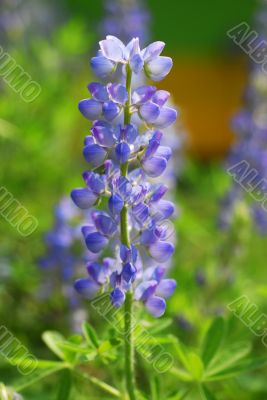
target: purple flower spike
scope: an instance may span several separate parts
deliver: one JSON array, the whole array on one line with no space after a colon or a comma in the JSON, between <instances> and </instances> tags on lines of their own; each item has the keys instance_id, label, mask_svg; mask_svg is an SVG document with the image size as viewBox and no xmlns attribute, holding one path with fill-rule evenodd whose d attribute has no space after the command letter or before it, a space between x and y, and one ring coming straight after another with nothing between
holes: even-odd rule
<instances>
[{"instance_id":1,"label":"purple flower spike","mask_svg":"<svg viewBox=\"0 0 267 400\"><path fill-rule=\"evenodd\" d=\"M82 208L91 208L90 212L86 212L87 223L81 228L88 251L87 266L88 278L76 281L75 290L91 299L99 293L109 292L112 306L117 308L122 306L131 290L135 301L140 301L151 315L158 317L164 314L166 306L165 299L172 295L176 287L176 282L172 279L164 279L174 247L171 241L174 235L169 229L170 225L168 218L172 217L175 211L173 203L164 199L169 180L176 173L166 169L174 147L172 140L165 139L162 129L174 123L178 113L167 104L171 93L164 90L158 90L154 85L145 85L145 74L157 82L168 74L172 66L172 61L169 57L161 56L165 43L158 41L149 45L144 49L140 49L139 37L134 37L126 44L116 37L109 35L100 42L100 49L96 57L91 60L92 69L105 83L92 82L88 87L92 98L82 100L79 104L80 111L88 119L92 121L91 136L87 136L84 142L84 156L90 167L82 175L87 188L73 190L71 195L75 203ZM60 247L65 247L71 240L69 232L64 232L57 241ZM163 175L164 185L152 180ZM111 77L111 81L106 80Z\"/></svg>"}]
</instances>

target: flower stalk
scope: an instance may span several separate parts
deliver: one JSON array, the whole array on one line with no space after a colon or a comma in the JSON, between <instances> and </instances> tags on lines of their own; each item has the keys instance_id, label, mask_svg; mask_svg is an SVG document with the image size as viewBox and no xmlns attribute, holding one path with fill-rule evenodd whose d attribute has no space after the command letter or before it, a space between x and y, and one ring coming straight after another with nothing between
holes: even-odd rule
<instances>
[{"instance_id":1,"label":"flower stalk","mask_svg":"<svg viewBox=\"0 0 267 400\"><path fill-rule=\"evenodd\" d=\"M132 329L132 318L133 306L132 291L129 291L126 295L124 311L124 322L125 360L125 378L127 391L129 396L130 400L135 400L135 384L134 361L134 347ZM131 83L132 73L131 69L129 65L127 65L126 72L126 88L128 95L128 99L125 105L124 112L124 125L130 124L131 120L131 115L130 111L131 103ZM120 216L121 234L121 243L126 245L129 249L131 245L129 236L128 221L128 214L127 207L128 206L124 205L121 212ZM127 178L128 166L128 161L121 165L121 175Z\"/></svg>"}]
</instances>

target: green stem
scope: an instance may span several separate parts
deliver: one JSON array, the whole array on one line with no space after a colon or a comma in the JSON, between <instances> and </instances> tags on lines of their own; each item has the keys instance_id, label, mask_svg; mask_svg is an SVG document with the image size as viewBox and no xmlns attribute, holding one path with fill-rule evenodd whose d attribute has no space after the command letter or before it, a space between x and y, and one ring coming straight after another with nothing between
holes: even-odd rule
<instances>
[{"instance_id":1,"label":"green stem","mask_svg":"<svg viewBox=\"0 0 267 400\"><path fill-rule=\"evenodd\" d=\"M125 372L126 386L128 394L130 400L136 400L135 391L134 357L134 348L132 330L132 319L133 305L132 292L128 291L126 295L125 303L124 316L125 331L124 335L125 345ZM130 248L130 241L128 225L128 213L126 203L121 211L120 218L121 238L121 242ZM131 102L131 86L132 72L129 66L127 64L126 73L126 87L128 94L128 99L125 105L124 114L124 125L129 124L131 120L131 114L130 110ZM128 161L121 165L121 175L127 177L128 169Z\"/></svg>"},{"instance_id":2,"label":"green stem","mask_svg":"<svg viewBox=\"0 0 267 400\"><path fill-rule=\"evenodd\" d=\"M75 374L81 378L90 382L94 385L106 392L114 396L114 397L121 398L121 395L119 391L113 387L100 380L95 377L90 376L85 373L78 371L74 371Z\"/></svg>"}]
</instances>

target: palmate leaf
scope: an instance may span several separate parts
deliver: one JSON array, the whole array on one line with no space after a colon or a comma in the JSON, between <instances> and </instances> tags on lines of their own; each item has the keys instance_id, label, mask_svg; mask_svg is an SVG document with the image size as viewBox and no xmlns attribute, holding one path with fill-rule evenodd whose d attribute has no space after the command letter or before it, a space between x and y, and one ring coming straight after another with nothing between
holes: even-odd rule
<instances>
[{"instance_id":1,"label":"palmate leaf","mask_svg":"<svg viewBox=\"0 0 267 400\"><path fill-rule=\"evenodd\" d=\"M204 400L216 400L216 398L208 389L205 385L201 385L200 388L201 399Z\"/></svg>"},{"instance_id":2,"label":"palmate leaf","mask_svg":"<svg viewBox=\"0 0 267 400\"><path fill-rule=\"evenodd\" d=\"M194 352L192 351L190 352L189 352L187 357L189 365L189 370L196 381L200 381L203 375L204 370L204 366L202 361L198 355Z\"/></svg>"},{"instance_id":3,"label":"palmate leaf","mask_svg":"<svg viewBox=\"0 0 267 400\"><path fill-rule=\"evenodd\" d=\"M169 318L168 320L166 317L166 319L158 321L156 321L148 327L150 335L154 335L160 332L161 332L167 328L173 323L172 319Z\"/></svg>"},{"instance_id":4,"label":"palmate leaf","mask_svg":"<svg viewBox=\"0 0 267 400\"><path fill-rule=\"evenodd\" d=\"M70 371L68 370L63 370L62 373L59 385L59 388L57 396L57 400L68 400L70 396L72 385L72 376Z\"/></svg>"},{"instance_id":5,"label":"palmate leaf","mask_svg":"<svg viewBox=\"0 0 267 400\"><path fill-rule=\"evenodd\" d=\"M19 392L26 388L47 377L64 369L68 368L67 364L63 362L53 362L40 360L35 371L28 375L26 375L22 378L21 378L14 384L14 388Z\"/></svg>"},{"instance_id":6,"label":"palmate leaf","mask_svg":"<svg viewBox=\"0 0 267 400\"><path fill-rule=\"evenodd\" d=\"M88 344L96 348L100 347L99 346L99 342L100 342L98 337L97 334L94 329L88 322L84 321L83 325L82 326L83 333Z\"/></svg>"},{"instance_id":7,"label":"palmate leaf","mask_svg":"<svg viewBox=\"0 0 267 400\"><path fill-rule=\"evenodd\" d=\"M67 340L61 334L55 331L47 331L42 334L42 338L45 343L49 349L61 359L66 361L66 355L63 350L60 346L60 344L65 342Z\"/></svg>"},{"instance_id":8,"label":"palmate leaf","mask_svg":"<svg viewBox=\"0 0 267 400\"><path fill-rule=\"evenodd\" d=\"M192 388L188 389L185 389L178 392L176 390L176 393L168 397L167 400L183 400L187 399L187 396L191 393L192 389Z\"/></svg>"},{"instance_id":9,"label":"palmate leaf","mask_svg":"<svg viewBox=\"0 0 267 400\"><path fill-rule=\"evenodd\" d=\"M232 378L244 372L246 372L254 370L263 367L267 365L267 357L257 357L255 358L246 358L236 363L235 363L227 368L223 369L219 372L218 372L205 376L205 380L206 382L211 381L215 381L227 379Z\"/></svg>"},{"instance_id":10,"label":"palmate leaf","mask_svg":"<svg viewBox=\"0 0 267 400\"><path fill-rule=\"evenodd\" d=\"M219 352L213 360L209 366L206 371L206 375L213 375L219 372L228 368L244 358L251 352L251 343L247 342L238 342Z\"/></svg>"},{"instance_id":11,"label":"palmate leaf","mask_svg":"<svg viewBox=\"0 0 267 400\"><path fill-rule=\"evenodd\" d=\"M224 321L222 317L217 317L213 322L208 330L203 342L202 349L202 359L205 367L208 368L207 367L210 363L216 354L220 347L224 338L225 326Z\"/></svg>"}]
</instances>

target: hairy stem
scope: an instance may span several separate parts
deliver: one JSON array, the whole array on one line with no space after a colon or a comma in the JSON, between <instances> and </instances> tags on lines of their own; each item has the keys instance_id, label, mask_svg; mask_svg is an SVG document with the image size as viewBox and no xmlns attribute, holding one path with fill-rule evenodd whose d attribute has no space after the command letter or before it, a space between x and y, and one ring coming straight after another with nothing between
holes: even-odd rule
<instances>
[{"instance_id":1,"label":"hairy stem","mask_svg":"<svg viewBox=\"0 0 267 400\"><path fill-rule=\"evenodd\" d=\"M134 357L134 348L132 332L132 311L133 305L132 292L128 291L126 295L124 314L124 318L125 330L124 334L125 346L125 372L126 386L128 394L130 400L136 400L135 391ZM127 207L125 204L120 215L121 242L128 247L130 247L130 243L128 223L128 214ZM132 72L129 66L127 64L126 75L126 87L128 94L128 99L125 105L124 114L124 125L129 124L131 120L130 105L131 107L131 86ZM128 161L121 165L121 175L126 177L128 172Z\"/></svg>"}]
</instances>

